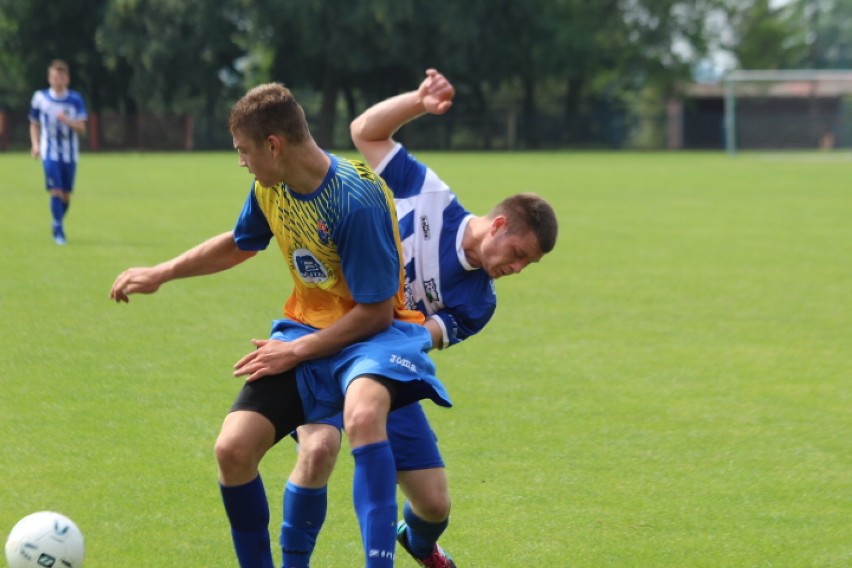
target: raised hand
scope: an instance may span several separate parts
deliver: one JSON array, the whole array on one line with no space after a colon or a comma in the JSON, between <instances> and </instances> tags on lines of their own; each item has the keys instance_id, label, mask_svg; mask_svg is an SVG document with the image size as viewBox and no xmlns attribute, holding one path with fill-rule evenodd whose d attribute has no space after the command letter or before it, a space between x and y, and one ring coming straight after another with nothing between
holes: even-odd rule
<instances>
[{"instance_id":1,"label":"raised hand","mask_svg":"<svg viewBox=\"0 0 852 568\"><path fill-rule=\"evenodd\" d=\"M448 79L442 74L434 69L429 69L425 72L427 76L421 84L418 90L419 95L426 111L432 114L440 115L445 113L452 105L452 100L455 94L455 89Z\"/></svg>"}]
</instances>

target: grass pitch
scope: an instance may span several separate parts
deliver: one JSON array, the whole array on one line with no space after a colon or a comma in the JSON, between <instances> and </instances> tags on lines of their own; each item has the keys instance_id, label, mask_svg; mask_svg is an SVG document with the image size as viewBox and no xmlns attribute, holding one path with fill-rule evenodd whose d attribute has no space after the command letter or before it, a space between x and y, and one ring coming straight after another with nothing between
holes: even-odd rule
<instances>
[{"instance_id":1,"label":"grass pitch","mask_svg":"<svg viewBox=\"0 0 852 568\"><path fill-rule=\"evenodd\" d=\"M561 220L556 250L522 275L497 282L500 307L489 328L466 344L434 356L456 405L452 410L427 407L448 464L454 507L450 528L441 541L463 567L843 567L852 563L852 158L843 154L651 154L537 153L527 154L421 154L453 188L467 207L479 214L511 192L533 190L552 200ZM87 538L87 568L234 566L227 524L219 497L212 446L220 424L241 382L229 370L278 315L291 284L275 247L228 273L169 283L152 297L133 297L129 305L112 305L106 295L116 275L126 267L156 263L232 226L250 185L234 154L84 154L67 223L68 246L51 242L49 210L39 163L23 154L0 154L0 382L0 539L24 514L43 509L59 510L75 520ZM329 516L313 564L340 568L363 565L350 495L351 459L344 448L330 488ZM281 489L294 460L293 444L285 440L261 465L271 502L273 542L277 539ZM400 550L398 566L415 566Z\"/></svg>"}]
</instances>

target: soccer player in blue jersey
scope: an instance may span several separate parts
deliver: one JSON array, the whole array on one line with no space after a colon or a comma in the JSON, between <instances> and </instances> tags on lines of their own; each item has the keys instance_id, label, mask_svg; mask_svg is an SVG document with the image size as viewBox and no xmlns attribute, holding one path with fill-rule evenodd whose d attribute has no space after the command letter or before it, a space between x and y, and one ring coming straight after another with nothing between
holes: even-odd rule
<instances>
[{"instance_id":1,"label":"soccer player in blue jersey","mask_svg":"<svg viewBox=\"0 0 852 568\"><path fill-rule=\"evenodd\" d=\"M211 239L156 267L129 268L118 276L109 294L116 302L127 302L132 293L153 293L166 281L228 270L253 256L275 238L293 279L293 292L284 305L285 318L274 321L270 340L252 340L256 348L234 364L234 375L248 377L221 429L215 447L221 491L239 564L245 568L273 568L268 529L269 508L258 467L267 450L301 424L316 421L342 411L355 462L353 490L367 568L392 566L395 552L397 511L395 466L385 427L389 410L426 398L449 407L449 396L433 373L434 368L427 355L432 343L421 313L406 309L399 233L390 189L366 164L325 153L312 139L302 108L284 86L272 83L251 89L232 109L229 124L240 162L255 178L234 229Z\"/></svg>"},{"instance_id":2,"label":"soccer player in blue jersey","mask_svg":"<svg viewBox=\"0 0 852 568\"><path fill-rule=\"evenodd\" d=\"M400 127L426 113L442 115L450 108L455 92L451 83L441 74L431 68L417 90L398 95L372 106L351 123L352 140L370 165L384 178L394 193L405 261L407 306L424 313L434 348L452 347L480 331L491 318L497 305L493 279L521 272L529 263L537 262L554 247L558 227L554 211L542 197L529 193L514 195L500 202L487 216L474 216L461 205L444 181L391 138ZM435 438L419 402L393 411L388 418L388 432L395 458L399 484L407 498L398 532L399 542L420 565L435 568L454 568L455 561L436 543L449 521L450 500L443 462ZM326 487L340 447L340 417L298 428L299 451L296 465L287 483L282 544L287 568L307 567L326 512Z\"/></svg>"},{"instance_id":3,"label":"soccer player in blue jersey","mask_svg":"<svg viewBox=\"0 0 852 568\"><path fill-rule=\"evenodd\" d=\"M60 245L66 244L63 222L70 206L70 198L73 190L79 153L79 136L84 134L86 121L88 117L84 101L79 92L69 89L70 77L69 67L64 60L52 60L48 67L48 78L49 88L38 90L33 94L29 111L31 150L33 157L42 159L47 189L51 196L50 207L53 220L52 229L54 241Z\"/></svg>"}]
</instances>

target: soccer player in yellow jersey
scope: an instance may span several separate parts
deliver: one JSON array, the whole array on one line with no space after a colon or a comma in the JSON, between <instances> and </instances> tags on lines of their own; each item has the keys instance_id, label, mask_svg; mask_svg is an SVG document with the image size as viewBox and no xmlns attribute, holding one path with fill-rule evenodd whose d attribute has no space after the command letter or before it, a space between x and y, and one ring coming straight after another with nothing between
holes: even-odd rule
<instances>
[{"instance_id":1,"label":"soccer player in yellow jersey","mask_svg":"<svg viewBox=\"0 0 852 568\"><path fill-rule=\"evenodd\" d=\"M234 229L212 238L170 260L151 267L130 268L117 276L109 295L115 302L128 302L130 294L155 292L166 281L224 271L250 258L275 238L293 279L294 288L284 307L284 318L274 321L270 339L254 341L256 348L234 364L234 375L248 377L222 427L215 446L221 491L238 560L243 568L273 568L268 532L269 508L257 466L269 448L299 425L325 418L342 410L355 464L353 490L367 567L393 566L397 514L394 458L387 439L386 420L390 410L427 397L446 407L450 400L426 354L432 344L420 313L405 309L400 239L392 196L385 183L364 164L326 153L313 141L302 108L284 86L273 83L251 89L231 110L229 125L240 164L256 177Z\"/></svg>"}]
</instances>

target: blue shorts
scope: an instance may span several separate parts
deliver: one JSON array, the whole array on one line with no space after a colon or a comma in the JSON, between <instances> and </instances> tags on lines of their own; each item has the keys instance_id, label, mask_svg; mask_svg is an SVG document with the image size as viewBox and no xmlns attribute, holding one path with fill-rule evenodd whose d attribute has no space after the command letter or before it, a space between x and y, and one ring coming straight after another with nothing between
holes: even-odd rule
<instances>
[{"instance_id":1,"label":"blue shorts","mask_svg":"<svg viewBox=\"0 0 852 568\"><path fill-rule=\"evenodd\" d=\"M336 354L302 363L296 369L299 392L301 396L306 422L315 422L342 412L345 393L351 381L366 375L381 377L394 382L394 408L405 406L422 399L430 398L438 405L448 407L452 405L447 391L435 375L435 367L427 353L431 346L431 337L427 329L420 325L395 320L390 327L362 341L348 346ZM287 318L273 322L271 338L276 340L291 341L317 330Z\"/></svg>"},{"instance_id":2,"label":"blue shorts","mask_svg":"<svg viewBox=\"0 0 852 568\"><path fill-rule=\"evenodd\" d=\"M422 406L418 403L413 403L390 412L388 417L387 430L395 461L397 471L405 471L446 467L437 445L437 437L431 428ZM343 429L342 413L316 422L331 425L341 430Z\"/></svg>"},{"instance_id":3,"label":"blue shorts","mask_svg":"<svg viewBox=\"0 0 852 568\"><path fill-rule=\"evenodd\" d=\"M45 177L46 190L59 189L70 193L73 189L76 171L76 162L69 163L51 160L43 160L43 166Z\"/></svg>"}]
</instances>

